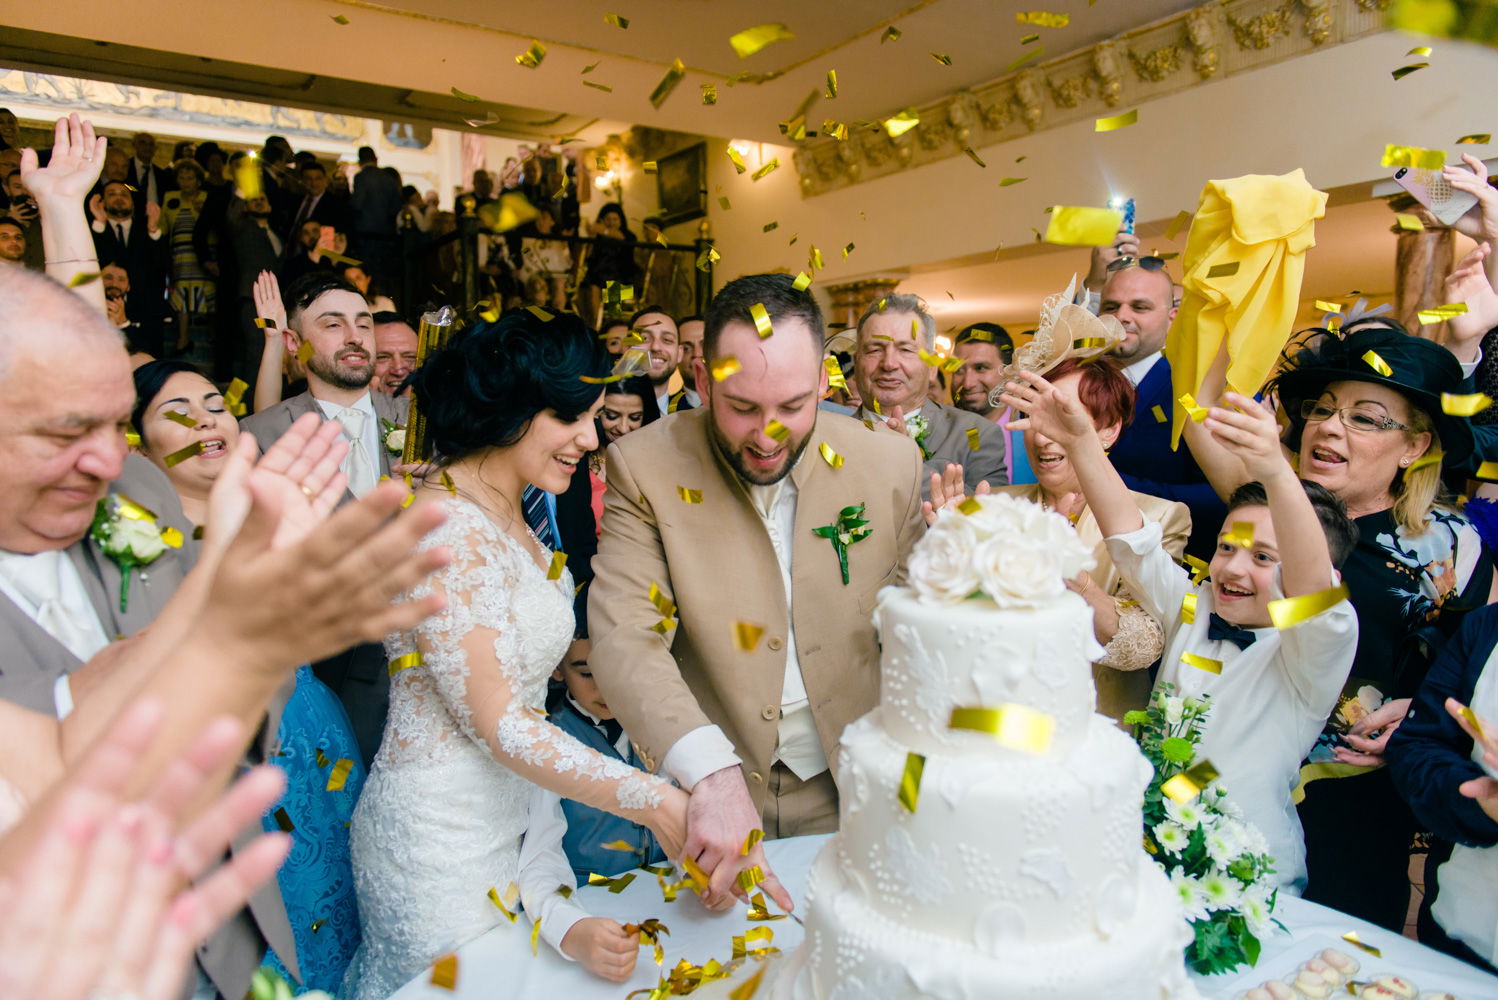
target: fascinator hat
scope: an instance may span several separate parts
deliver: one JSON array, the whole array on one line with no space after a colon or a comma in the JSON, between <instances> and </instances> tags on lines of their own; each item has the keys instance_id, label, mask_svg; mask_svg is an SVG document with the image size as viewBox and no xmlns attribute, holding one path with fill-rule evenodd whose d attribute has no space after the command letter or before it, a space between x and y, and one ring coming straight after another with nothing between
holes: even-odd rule
<instances>
[{"instance_id":1,"label":"fascinator hat","mask_svg":"<svg viewBox=\"0 0 1498 1000\"><path fill-rule=\"evenodd\" d=\"M1125 332L1120 322L1112 315L1098 316L1073 301L1078 279L1075 274L1065 291L1047 297L1042 305L1038 327L1031 341L1015 349L1012 362L1005 367L998 383L990 395L990 406L1002 406L998 399L1007 383L1015 379L1019 371L1025 370L1044 376L1064 361L1073 358L1087 360L1110 351L1124 339Z\"/></svg>"},{"instance_id":2,"label":"fascinator hat","mask_svg":"<svg viewBox=\"0 0 1498 1000\"><path fill-rule=\"evenodd\" d=\"M1444 452L1444 465L1463 461L1471 452L1474 443L1468 418L1442 412L1442 393L1461 393L1463 377L1459 363L1447 349L1431 341L1384 326L1366 326L1341 337L1326 331L1314 333L1295 354L1289 355L1283 368L1264 388L1277 394L1291 425L1284 443L1298 452L1305 421L1300 412L1304 401L1317 399L1335 381L1357 381L1384 385L1398 392L1430 419Z\"/></svg>"}]
</instances>

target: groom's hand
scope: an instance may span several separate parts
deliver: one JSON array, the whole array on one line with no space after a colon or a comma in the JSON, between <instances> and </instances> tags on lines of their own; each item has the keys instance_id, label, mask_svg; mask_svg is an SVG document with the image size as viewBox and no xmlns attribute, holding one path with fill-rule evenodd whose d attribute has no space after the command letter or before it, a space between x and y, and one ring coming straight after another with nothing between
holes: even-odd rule
<instances>
[{"instance_id":1,"label":"groom's hand","mask_svg":"<svg viewBox=\"0 0 1498 1000\"><path fill-rule=\"evenodd\" d=\"M758 865L764 876L759 885L784 910L789 912L794 904L765 861L762 845L757 844L746 857L740 852L751 831L760 827L760 817L753 805L739 767L735 765L715 772L700 780L693 788L688 807L687 839L685 856L693 858L710 877L709 889L700 896L706 907L721 911L732 906L736 898L748 898L737 884L738 872Z\"/></svg>"}]
</instances>

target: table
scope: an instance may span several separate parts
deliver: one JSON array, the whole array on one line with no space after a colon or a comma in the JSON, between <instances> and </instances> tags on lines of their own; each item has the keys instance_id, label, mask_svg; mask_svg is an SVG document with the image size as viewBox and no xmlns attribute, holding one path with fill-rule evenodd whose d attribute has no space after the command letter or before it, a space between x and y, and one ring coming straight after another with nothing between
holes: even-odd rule
<instances>
[{"instance_id":1,"label":"table","mask_svg":"<svg viewBox=\"0 0 1498 1000\"><path fill-rule=\"evenodd\" d=\"M1215 977L1193 977L1205 998L1227 1000L1271 977L1278 978L1324 947L1334 946L1358 959L1365 974L1391 970L1412 978L1423 991L1449 991L1463 1000L1498 1000L1498 979L1414 941L1314 903L1282 895L1275 914L1290 933L1278 932L1265 941L1258 966ZM507 997L621 1000L632 990L655 986L659 973L646 948L631 979L619 985L596 978L540 942L538 955L530 955L530 925L523 919L515 924L504 923L459 949L456 990L431 986L426 971L393 995L396 1000L496 1000ZM725 962L731 957L731 938L757 926L774 929L773 945L787 952L801 943L802 927L791 918L762 924L745 920L746 906L724 913L707 912L687 890L673 903L664 903L655 877L642 873L622 891L614 894L601 887L582 887L577 897L590 913L628 923L656 917L672 932L662 938L667 969L683 957L698 965L713 957ZM810 864L828 835L764 842L768 860L794 900L803 900ZM1356 931L1362 941L1381 949L1381 960L1339 940L1347 931Z\"/></svg>"}]
</instances>

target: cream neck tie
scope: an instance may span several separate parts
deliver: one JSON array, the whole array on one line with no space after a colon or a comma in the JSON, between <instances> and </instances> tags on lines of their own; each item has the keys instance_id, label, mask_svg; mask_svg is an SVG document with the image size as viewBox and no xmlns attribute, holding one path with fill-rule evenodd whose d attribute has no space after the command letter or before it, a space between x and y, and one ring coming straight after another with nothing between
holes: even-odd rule
<instances>
[{"instance_id":1,"label":"cream neck tie","mask_svg":"<svg viewBox=\"0 0 1498 1000\"><path fill-rule=\"evenodd\" d=\"M62 560L68 558L62 551L41 554L46 558L32 558L24 560L7 559L0 563L0 568L7 580L35 609L34 620L48 633L82 661L87 661L102 647L99 640L103 633L96 622L81 622L79 613L68 608L62 598Z\"/></svg>"},{"instance_id":2,"label":"cream neck tie","mask_svg":"<svg viewBox=\"0 0 1498 1000\"><path fill-rule=\"evenodd\" d=\"M350 446L346 467L350 492L357 497L362 497L377 485L377 477L372 460L366 447L364 433L367 416L361 409L343 408L336 417L342 425Z\"/></svg>"}]
</instances>

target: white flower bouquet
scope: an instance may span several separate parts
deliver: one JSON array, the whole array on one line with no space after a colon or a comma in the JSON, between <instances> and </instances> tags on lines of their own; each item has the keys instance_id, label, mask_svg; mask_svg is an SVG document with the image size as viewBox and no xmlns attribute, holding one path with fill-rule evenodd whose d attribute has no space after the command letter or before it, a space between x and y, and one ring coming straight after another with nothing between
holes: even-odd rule
<instances>
[{"instance_id":1,"label":"white flower bouquet","mask_svg":"<svg viewBox=\"0 0 1498 1000\"><path fill-rule=\"evenodd\" d=\"M1144 799L1144 845L1156 863L1166 872L1195 935L1186 952L1187 965L1200 974L1214 974L1257 963L1261 939L1276 922L1272 915L1278 893L1270 878L1274 870L1263 833L1250 823L1215 780L1206 783L1196 796L1182 800L1163 791L1162 785L1192 767L1210 703L1176 696L1170 684L1153 694L1148 710L1127 712L1123 721L1135 727L1135 738L1155 772Z\"/></svg>"}]
</instances>

